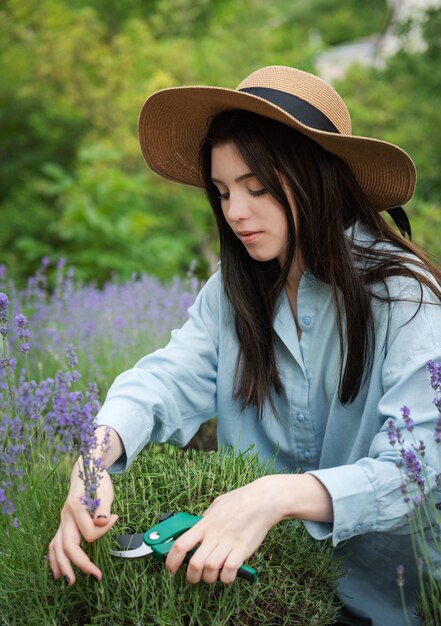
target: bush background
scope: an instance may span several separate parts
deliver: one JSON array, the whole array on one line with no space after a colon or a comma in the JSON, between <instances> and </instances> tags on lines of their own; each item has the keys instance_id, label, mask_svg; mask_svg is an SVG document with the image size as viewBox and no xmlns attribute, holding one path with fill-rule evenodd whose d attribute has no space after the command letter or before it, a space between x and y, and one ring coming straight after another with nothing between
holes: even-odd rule
<instances>
[{"instance_id":1,"label":"bush background","mask_svg":"<svg viewBox=\"0 0 441 626\"><path fill-rule=\"evenodd\" d=\"M36 271L42 257L66 257L69 265L75 265L78 278L102 284L115 275L125 280L135 273L155 274L162 279L184 274L193 258L200 278L205 278L217 263L216 233L209 209L200 191L164 181L145 169L137 142L137 115L145 98L159 88L185 84L208 84L235 87L245 75L263 65L282 64L313 71L316 55L338 44L383 32L391 15L386 0L361 3L357 0L216 0L120 0L108 3L101 0L3 0L0 12L0 132L0 259L19 283ZM336 87L348 101L355 133L376 136L398 143L412 155L420 172L417 193L409 207L415 238L436 260L441 261L439 246L441 179L441 137L439 129L441 78L441 9L431 10L422 30L427 49L415 53L404 45L382 71L354 66Z\"/></svg>"}]
</instances>

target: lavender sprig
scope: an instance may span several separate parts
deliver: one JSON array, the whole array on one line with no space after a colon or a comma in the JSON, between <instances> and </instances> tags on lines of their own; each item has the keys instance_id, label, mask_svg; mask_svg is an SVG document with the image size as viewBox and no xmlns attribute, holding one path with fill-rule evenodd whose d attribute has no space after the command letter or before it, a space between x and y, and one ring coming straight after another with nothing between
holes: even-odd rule
<instances>
[{"instance_id":1,"label":"lavender sprig","mask_svg":"<svg viewBox=\"0 0 441 626\"><path fill-rule=\"evenodd\" d=\"M21 343L20 350L21 348L22 353L26 354L30 349L30 345L28 341L30 334L30 332L27 326L28 321L25 315L19 314L15 317L15 321L17 328L17 335Z\"/></svg>"},{"instance_id":2,"label":"lavender sprig","mask_svg":"<svg viewBox=\"0 0 441 626\"><path fill-rule=\"evenodd\" d=\"M395 421L393 419L389 419L387 423L387 433L389 442L393 447L397 443L401 444L403 441L400 428L395 425Z\"/></svg>"},{"instance_id":3,"label":"lavender sprig","mask_svg":"<svg viewBox=\"0 0 441 626\"><path fill-rule=\"evenodd\" d=\"M412 432L414 428L414 422L410 414L410 410L408 407L404 406L401 408L401 412L406 429L410 432Z\"/></svg>"},{"instance_id":4,"label":"lavender sprig","mask_svg":"<svg viewBox=\"0 0 441 626\"><path fill-rule=\"evenodd\" d=\"M110 428L106 428L104 437L99 446L97 448L97 437L93 434L87 433L83 433L81 455L82 453L83 470L79 470L79 476L84 485L84 494L80 499L81 503L85 506L88 512L93 516L97 510L101 502L97 495L98 489L102 479L105 468L101 456L96 456L99 452L106 453L110 448Z\"/></svg>"},{"instance_id":5,"label":"lavender sprig","mask_svg":"<svg viewBox=\"0 0 441 626\"><path fill-rule=\"evenodd\" d=\"M441 363L436 363L432 360L429 360L427 364L430 376L430 383L433 389L437 392L441 391Z\"/></svg>"},{"instance_id":6,"label":"lavender sprig","mask_svg":"<svg viewBox=\"0 0 441 626\"><path fill-rule=\"evenodd\" d=\"M6 337L9 331L8 326L8 316L9 300L6 294L1 292L0 295L0 334L4 337Z\"/></svg>"}]
</instances>

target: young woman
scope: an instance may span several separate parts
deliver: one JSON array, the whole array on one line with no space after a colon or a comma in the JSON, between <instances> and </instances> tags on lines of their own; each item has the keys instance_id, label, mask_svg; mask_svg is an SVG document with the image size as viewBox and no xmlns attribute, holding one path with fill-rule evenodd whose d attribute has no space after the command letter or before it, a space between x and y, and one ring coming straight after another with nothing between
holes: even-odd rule
<instances>
[{"instance_id":1,"label":"young woman","mask_svg":"<svg viewBox=\"0 0 441 626\"><path fill-rule=\"evenodd\" d=\"M387 626L404 622L396 581L396 566L404 564L411 621L418 578L409 536L408 507L401 492L402 476L396 464L400 452L388 443L387 420L402 426L401 406L411 407L415 439L426 442L426 489L435 490L440 461L432 439L437 417L426 367L428 359L441 360L441 275L409 240L386 224L379 212L389 209L403 231L409 226L401 205L411 198L415 184L415 169L409 156L394 144L352 135L349 113L336 91L318 77L287 67L266 67L252 74L235 90L212 87L186 87L163 90L149 97L140 114L140 140L145 159L154 172L173 180L205 188L216 219L220 235L221 263L189 310L190 318L165 348L149 355L116 379L98 416L97 438L102 438L106 426L111 428L111 448L104 456L105 466L115 472L126 469L148 441L187 443L205 420L218 415L218 443L246 451L252 444L264 460L277 454L277 468L286 472L265 477L215 499L200 522L175 543L166 565L175 574L187 551L200 544L187 569L188 582L233 582L238 568L260 545L271 527L282 520L298 517L317 540L331 537L338 554L346 555L339 593L344 605L342 623ZM114 492L107 472L98 493L102 503L93 520L80 503L82 487L76 466L57 534L49 547L53 574L75 584L73 565L101 580L102 573L80 548L81 535L91 542L109 530L118 518L110 510Z\"/></svg>"}]
</instances>

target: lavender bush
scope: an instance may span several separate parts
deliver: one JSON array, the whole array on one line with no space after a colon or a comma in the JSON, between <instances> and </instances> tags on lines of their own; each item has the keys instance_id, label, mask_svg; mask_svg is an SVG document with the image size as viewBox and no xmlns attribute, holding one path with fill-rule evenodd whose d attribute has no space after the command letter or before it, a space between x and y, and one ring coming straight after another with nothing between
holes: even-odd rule
<instances>
[{"instance_id":1,"label":"lavender bush","mask_svg":"<svg viewBox=\"0 0 441 626\"><path fill-rule=\"evenodd\" d=\"M410 446L406 444L406 436L391 418L387 423L389 443L393 446L400 446L400 456L396 463L400 469L402 477L401 489L404 501L409 506L408 517L411 528L412 547L417 567L420 586L420 618L425 626L438 626L441 622L441 580L439 566L434 562L433 555L441 555L441 503L434 495L432 491L426 493L425 485L429 477L429 470L425 460L426 445L423 440L416 441L413 435L414 425L410 409L403 405L401 412L405 431L411 438ZM435 392L434 403L440 413L434 431L434 444L439 447L441 443L441 364L429 360L428 365L431 386ZM406 621L408 625L405 590L405 568L400 563L397 568L397 584L400 590ZM435 551L429 551L426 541L427 533L433 542ZM441 473L436 476L436 486L441 489Z\"/></svg>"},{"instance_id":2,"label":"lavender bush","mask_svg":"<svg viewBox=\"0 0 441 626\"><path fill-rule=\"evenodd\" d=\"M14 501L27 486L27 475L37 463L48 473L61 464L69 467L72 456L83 455L82 478L85 484L84 504L92 513L98 504L95 495L102 469L90 453L95 443L94 431L96 414L100 407L100 393L104 394L116 374L133 364L141 356L166 342L172 328L182 324L199 286L191 276L185 281L174 280L168 287L153 278L145 276L122 284L110 283L100 290L93 286L75 285L73 269L67 269L62 261L57 264L55 287L52 291L48 288L47 271L49 260L43 259L40 270L28 282L26 289L20 291L8 280L5 268L0 267L0 289L8 288L9 296L0 291L0 439L2 443L0 461L0 509L3 521L7 518L17 525Z\"/></svg>"},{"instance_id":3,"label":"lavender bush","mask_svg":"<svg viewBox=\"0 0 441 626\"><path fill-rule=\"evenodd\" d=\"M109 282L100 289L93 285L76 284L74 268L67 268L62 258L54 268L53 289L48 288L48 272L51 268L51 261L45 257L37 274L30 278L25 289L18 291L12 282L8 280L5 268L0 266L0 290L8 293L12 311L25 313L32 327L32 352L29 356L32 367L51 377L65 361L65 346L74 344L80 361L83 380L94 380L103 394L121 371L130 367L141 357L167 342L172 329L181 326L187 317L187 312L201 286L190 272L186 280L175 279L168 284L164 284L154 277L143 275L123 283ZM19 341L14 336L11 341Z\"/></svg>"},{"instance_id":4,"label":"lavender bush","mask_svg":"<svg viewBox=\"0 0 441 626\"><path fill-rule=\"evenodd\" d=\"M9 300L5 293L0 293L0 311L2 343L2 355L0 359L0 433L1 437L0 472L0 502L3 514L0 518L5 523L4 515L15 516L15 501L21 492L27 488L27 477L37 464L43 469L42 475L51 470L66 456L83 455L86 460L84 476L87 497L86 506L92 513L98 503L93 499L102 469L92 457L91 450L95 444L94 423L96 413L99 408L96 385L90 382L85 393L74 388L81 376L76 369L77 359L72 345L67 348L67 369L57 372L54 378L47 378L38 382L30 377L27 356L31 348L27 318L20 313L15 317L17 342L25 361L20 369L20 355L15 358L11 356L8 341ZM14 516L12 523L16 527L20 521Z\"/></svg>"}]
</instances>

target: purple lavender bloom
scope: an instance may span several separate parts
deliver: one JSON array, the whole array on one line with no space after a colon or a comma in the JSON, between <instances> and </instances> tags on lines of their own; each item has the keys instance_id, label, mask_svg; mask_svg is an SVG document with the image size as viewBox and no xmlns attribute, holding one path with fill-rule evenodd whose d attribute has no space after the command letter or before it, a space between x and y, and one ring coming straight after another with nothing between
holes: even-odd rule
<instances>
[{"instance_id":1,"label":"purple lavender bloom","mask_svg":"<svg viewBox=\"0 0 441 626\"><path fill-rule=\"evenodd\" d=\"M422 477L422 467L421 463L417 457L414 450L406 450L402 449L401 454L404 464L405 469L410 482L417 483L422 493L424 493L424 481Z\"/></svg>"},{"instance_id":2,"label":"purple lavender bloom","mask_svg":"<svg viewBox=\"0 0 441 626\"><path fill-rule=\"evenodd\" d=\"M69 368L74 369L77 367L79 362L76 353L75 348L71 343L66 349L67 363Z\"/></svg>"},{"instance_id":3,"label":"purple lavender bloom","mask_svg":"<svg viewBox=\"0 0 441 626\"><path fill-rule=\"evenodd\" d=\"M16 366L16 362L15 358L11 357L0 357L0 371L13 370L14 370Z\"/></svg>"},{"instance_id":4,"label":"purple lavender bloom","mask_svg":"<svg viewBox=\"0 0 441 626\"><path fill-rule=\"evenodd\" d=\"M100 500L97 496L97 491L105 469L101 458L95 458L94 453L97 442L95 435L91 431L83 433L83 439L81 449L83 464L83 470L79 470L79 478L84 482L85 493L80 499L81 503L85 506L88 512L93 516L100 505ZM110 436L110 428L107 428L102 442L99 449L103 452L107 452L110 448L109 442ZM94 426L92 421L92 427Z\"/></svg>"},{"instance_id":5,"label":"purple lavender bloom","mask_svg":"<svg viewBox=\"0 0 441 626\"><path fill-rule=\"evenodd\" d=\"M410 432L412 432L414 428L414 422L410 415L410 410L408 407L404 406L401 408L401 412L406 429Z\"/></svg>"},{"instance_id":6,"label":"purple lavender bloom","mask_svg":"<svg viewBox=\"0 0 441 626\"><path fill-rule=\"evenodd\" d=\"M7 324L8 322L8 318L9 300L6 294L0 292L0 334L4 337L6 337L8 333L8 328Z\"/></svg>"},{"instance_id":7,"label":"purple lavender bloom","mask_svg":"<svg viewBox=\"0 0 441 626\"><path fill-rule=\"evenodd\" d=\"M46 256L43 256L41 260L41 265L43 268L47 268L50 264L51 260L50 261L50 257Z\"/></svg>"},{"instance_id":8,"label":"purple lavender bloom","mask_svg":"<svg viewBox=\"0 0 441 626\"><path fill-rule=\"evenodd\" d=\"M15 316L15 321L17 328L17 336L21 343L20 347L21 353L25 354L29 351L31 346L28 341L27 341L30 335L30 331L27 327L28 320L23 314L19 314Z\"/></svg>"},{"instance_id":9,"label":"purple lavender bloom","mask_svg":"<svg viewBox=\"0 0 441 626\"><path fill-rule=\"evenodd\" d=\"M441 391L441 363L436 363L430 359L427 364L430 376L430 383L432 387L435 391Z\"/></svg>"},{"instance_id":10,"label":"purple lavender bloom","mask_svg":"<svg viewBox=\"0 0 441 626\"><path fill-rule=\"evenodd\" d=\"M389 443L393 446L397 443L402 443L401 432L399 428L395 426L395 422L393 419L389 419L387 423L387 432Z\"/></svg>"},{"instance_id":11,"label":"purple lavender bloom","mask_svg":"<svg viewBox=\"0 0 441 626\"><path fill-rule=\"evenodd\" d=\"M22 339L24 338L24 332L28 321L25 315L21 314L17 314L15 318L15 322L17 327L17 333L19 338Z\"/></svg>"},{"instance_id":12,"label":"purple lavender bloom","mask_svg":"<svg viewBox=\"0 0 441 626\"><path fill-rule=\"evenodd\" d=\"M412 498L412 502L415 507L417 508L421 507L422 503L422 496L418 494Z\"/></svg>"}]
</instances>

